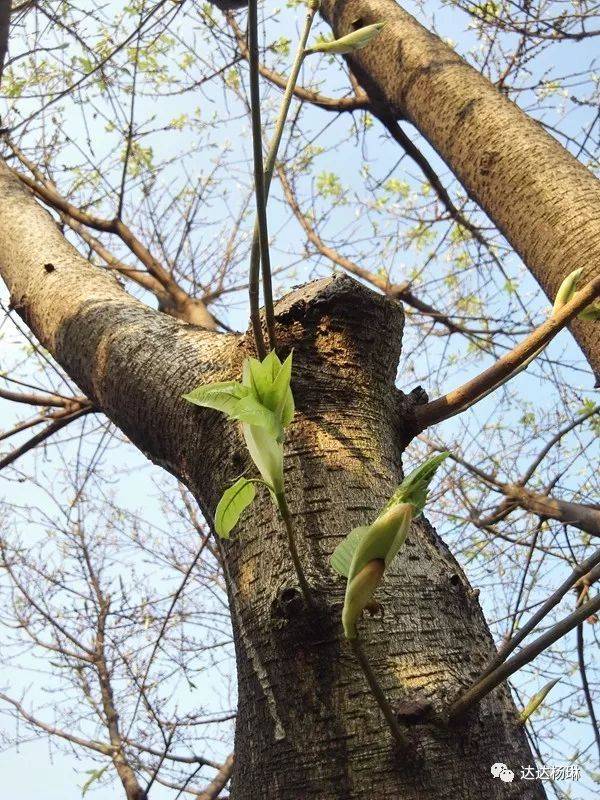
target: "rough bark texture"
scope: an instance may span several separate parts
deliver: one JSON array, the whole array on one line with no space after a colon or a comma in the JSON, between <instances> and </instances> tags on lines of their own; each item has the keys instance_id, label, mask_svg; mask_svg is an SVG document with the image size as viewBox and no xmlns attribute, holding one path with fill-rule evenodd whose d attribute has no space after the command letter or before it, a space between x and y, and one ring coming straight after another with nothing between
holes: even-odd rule
<instances>
[{"instance_id":1,"label":"rough bark texture","mask_svg":"<svg viewBox=\"0 0 600 800\"><path fill-rule=\"evenodd\" d=\"M437 37L428 31L392 0L322 0L322 12L338 36L346 34L355 27L383 20L387 23L376 44L354 53L350 59L353 70L374 101L414 124L510 242L552 301L563 278L578 267L585 267L587 276L598 274L600 259L600 182L559 143ZM600 337L595 323L576 321L570 327L596 375L600 381Z\"/></svg>"},{"instance_id":2,"label":"rough bark texture","mask_svg":"<svg viewBox=\"0 0 600 800\"><path fill-rule=\"evenodd\" d=\"M240 692L232 798L275 800L374 798L542 798L543 789L517 780L512 786L491 778L490 765L503 760L515 769L532 761L507 690L498 690L462 723L448 731L431 720L406 724L414 752L397 755L389 732L344 638L340 623L345 583L330 571L327 557L350 529L373 518L401 479L401 455L406 442L401 420L410 415L410 401L393 388L402 334L402 309L345 277L312 283L286 297L277 307L278 335L284 350L294 347L294 391L298 407L297 421L291 426L286 453L286 485L308 577L315 590L322 611L316 620L304 616L281 525L269 504L261 505L224 549L234 623ZM414 701L430 704L432 717L440 714L459 686L473 681L492 651L492 643L477 600L462 571L433 529L423 520L413 526L409 539L378 596L385 616L365 620L361 630L375 668L395 708L409 711Z\"/></svg>"},{"instance_id":3,"label":"rough bark texture","mask_svg":"<svg viewBox=\"0 0 600 800\"><path fill-rule=\"evenodd\" d=\"M302 558L319 603L319 614L309 619L303 612L283 530L269 499L262 496L223 553L233 618L239 681L239 706L231 800L353 800L402 798L406 800L544 798L543 787L530 781L507 784L491 777L490 765L501 760L514 770L533 761L507 689L499 688L462 721L448 730L435 721L457 691L472 681L492 656L493 646L477 600L458 564L424 519L413 526L408 541L379 594L385 616L366 620L360 627L377 673L396 710L410 712L413 701L431 705L430 718L404 718L412 752L398 754L343 636L340 619L345 583L329 570L327 556L352 527L372 519L398 483L406 437L403 421L411 416L412 403L394 388L403 324L401 307L343 276L316 282L289 294L277 307L278 336L284 353L294 346L294 389L298 410L286 447L286 481ZM7 169L0 165L0 273L10 289L13 304L34 332L78 383L149 457L186 481L209 516L227 483L249 465L238 430L217 413L188 406L180 396L199 382L239 377L241 361L251 350L248 338L215 334L179 323L130 299L110 275L89 265L65 242L52 220Z\"/></svg>"}]
</instances>

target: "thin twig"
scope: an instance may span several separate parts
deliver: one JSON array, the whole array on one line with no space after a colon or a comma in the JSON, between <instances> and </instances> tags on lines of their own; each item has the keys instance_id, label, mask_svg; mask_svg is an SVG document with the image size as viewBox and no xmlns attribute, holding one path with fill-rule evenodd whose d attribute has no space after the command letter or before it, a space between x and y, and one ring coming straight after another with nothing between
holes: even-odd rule
<instances>
[{"instance_id":1,"label":"thin twig","mask_svg":"<svg viewBox=\"0 0 600 800\"><path fill-rule=\"evenodd\" d=\"M300 587L307 607L314 610L315 605L311 590L305 575L303 569L297 548L291 515L284 491L276 495L277 504L285 526L290 554L292 559Z\"/></svg>"},{"instance_id":2,"label":"thin twig","mask_svg":"<svg viewBox=\"0 0 600 800\"><path fill-rule=\"evenodd\" d=\"M11 2L8 0L0 4L0 83L2 78L5 59L8 51L9 32L11 12Z\"/></svg>"},{"instance_id":3,"label":"thin twig","mask_svg":"<svg viewBox=\"0 0 600 800\"><path fill-rule=\"evenodd\" d=\"M12 451L6 456L0 460L0 471L9 465L25 454L72 422L90 413L95 413L98 409L90 405L61 416L57 418L43 430Z\"/></svg>"},{"instance_id":4,"label":"thin twig","mask_svg":"<svg viewBox=\"0 0 600 800\"><path fill-rule=\"evenodd\" d=\"M269 150L264 169L264 193L265 203L267 203L278 152L285 126L286 121L301 67L305 57L305 49L317 9L317 4L312 2L308 9L304 27L290 75L286 87L279 114L276 122L274 135ZM272 302L272 288L270 271L266 272L263 260L263 284L265 299L265 309L270 348L275 349L275 333L274 312ZM250 274L256 274L258 270L258 264L261 253L261 242L259 222L258 216L254 228L251 252L251 261ZM266 299L271 296L271 303Z\"/></svg>"},{"instance_id":5,"label":"thin twig","mask_svg":"<svg viewBox=\"0 0 600 800\"><path fill-rule=\"evenodd\" d=\"M483 679L473 685L458 697L450 707L446 715L449 722L461 716L466 710L478 702L505 680L525 665L533 660L548 647L575 628L582 622L600 609L600 594L552 627L545 633L510 659L506 661Z\"/></svg>"},{"instance_id":6,"label":"thin twig","mask_svg":"<svg viewBox=\"0 0 600 800\"><path fill-rule=\"evenodd\" d=\"M255 191L257 220L259 230L260 250L263 278L270 276L270 261L263 164L259 74L258 23L257 0L249 0L248 11L248 29L251 109ZM257 352L260 360L266 357L266 348L263 335L260 315L259 278L259 264L251 259L249 277L250 315ZM267 286L265 282L265 309L268 326L271 313L273 320L272 297L267 298Z\"/></svg>"},{"instance_id":7,"label":"thin twig","mask_svg":"<svg viewBox=\"0 0 600 800\"><path fill-rule=\"evenodd\" d=\"M578 663L583 690L591 722L598 751L600 758L600 731L595 712L593 700L588 681L585 662L584 639L584 635L583 622L577 626L577 641Z\"/></svg>"},{"instance_id":8,"label":"thin twig","mask_svg":"<svg viewBox=\"0 0 600 800\"><path fill-rule=\"evenodd\" d=\"M532 356L544 347L572 320L583 310L600 296L600 275L591 280L566 304L554 313L524 340L490 367L473 379L445 395L415 409L415 421L419 430L448 419L466 410L519 373L529 362Z\"/></svg>"},{"instance_id":9,"label":"thin twig","mask_svg":"<svg viewBox=\"0 0 600 800\"><path fill-rule=\"evenodd\" d=\"M502 646L497 654L488 664L480 677L480 680L485 678L501 665L516 648L552 610L583 576L588 574L596 565L600 564L600 548L588 558L573 568L571 573L548 599L543 603L535 614L515 633L513 637Z\"/></svg>"},{"instance_id":10,"label":"thin twig","mask_svg":"<svg viewBox=\"0 0 600 800\"><path fill-rule=\"evenodd\" d=\"M401 729L392 709L374 672L367 656L358 638L354 638L349 640L352 649L362 669L371 691L379 706L397 743L402 751L406 751L410 746L408 739Z\"/></svg>"}]
</instances>

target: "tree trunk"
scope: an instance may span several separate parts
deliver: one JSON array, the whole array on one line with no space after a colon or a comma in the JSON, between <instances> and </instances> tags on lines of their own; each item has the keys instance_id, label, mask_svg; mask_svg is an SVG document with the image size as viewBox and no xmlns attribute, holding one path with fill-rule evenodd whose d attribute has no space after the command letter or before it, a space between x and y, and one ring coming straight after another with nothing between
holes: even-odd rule
<instances>
[{"instance_id":1,"label":"tree trunk","mask_svg":"<svg viewBox=\"0 0 600 800\"><path fill-rule=\"evenodd\" d=\"M385 616L366 620L360 627L376 672L406 727L411 751L398 753L343 635L340 619L345 584L328 567L328 555L353 526L372 520L401 478L401 458L413 404L394 387L403 323L401 307L343 276L315 282L287 296L277 307L278 336L284 353L294 346L293 388L298 409L286 446L286 483L303 561L318 602L318 614L304 613L280 521L268 498L261 497L222 551L233 618L240 696L231 800L342 800L376 798L411 800L545 798L541 784L517 779L519 766L534 763L507 688L497 688L480 706L448 730L438 719L456 693L472 682L494 651L476 596L446 547L424 519L413 525L408 542L387 575L379 597ZM175 474L191 488L209 520L224 487L249 465L238 427L216 412L189 406L180 396L198 383L239 377L242 359L252 351L250 338L221 335L181 323L144 307L126 294L109 274L88 264L60 234L53 220L0 162L0 274L11 291L11 301L33 331L78 384L148 457ZM517 776L512 785L493 778L489 767L498 760L507 764ZM429 716L414 718L414 703L430 706Z\"/></svg>"},{"instance_id":2,"label":"tree trunk","mask_svg":"<svg viewBox=\"0 0 600 800\"><path fill-rule=\"evenodd\" d=\"M592 173L542 128L436 36L429 32L392 0L322 0L322 12L339 37L355 27L385 20L386 26L375 44L351 55L351 67L375 103L381 104L387 112L411 122L438 152L475 201L483 208L521 257L552 302L563 279L574 270L584 266L587 277L598 274L600 259L600 183ZM600 340L596 324L577 320L570 327L600 382Z\"/></svg>"},{"instance_id":3,"label":"tree trunk","mask_svg":"<svg viewBox=\"0 0 600 800\"><path fill-rule=\"evenodd\" d=\"M239 688L232 800L343 800L371 798L417 800L545 797L541 785L518 780L520 765L534 764L507 688L498 689L465 719L448 729L439 720L456 692L476 678L494 650L477 598L450 552L425 519L413 524L409 538L378 594L384 616L364 620L360 630L386 693L405 725L412 751L399 754L343 634L340 621L345 584L328 566L328 557L339 541L354 527L373 519L402 478L401 458L406 442L403 421L411 419L412 403L394 388L403 319L400 306L367 290L345 276L316 282L292 293L277 306L278 339L284 352L294 347L293 387L298 415L289 432L286 449L286 484L302 559L319 606L316 616L304 611L281 522L266 496L248 513L231 541L222 545L235 633ZM220 425L206 450L205 471L219 479L196 489L205 506L213 508L225 483L234 479L243 467ZM500 760L511 767L517 777L512 785L493 778L489 767ZM414 719L414 703L431 708L424 719Z\"/></svg>"}]
</instances>

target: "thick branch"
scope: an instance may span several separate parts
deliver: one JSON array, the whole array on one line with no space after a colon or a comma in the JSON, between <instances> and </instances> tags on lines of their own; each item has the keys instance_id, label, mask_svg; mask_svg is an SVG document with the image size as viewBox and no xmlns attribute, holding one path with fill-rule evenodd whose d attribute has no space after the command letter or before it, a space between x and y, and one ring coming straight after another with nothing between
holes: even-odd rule
<instances>
[{"instance_id":1,"label":"thick branch","mask_svg":"<svg viewBox=\"0 0 600 800\"><path fill-rule=\"evenodd\" d=\"M587 279L597 273L600 256L600 185L595 177L540 126L503 95L487 79L470 66L439 38L429 32L392 0L322 0L322 12L337 36L348 34L357 19L364 25L385 20L386 26L375 42L350 56L351 67L373 101L386 106L394 117L408 119L423 134L517 251L552 301L564 277L584 265ZM599 380L600 376L600 339L592 322L574 321L570 327Z\"/></svg>"},{"instance_id":2,"label":"thick branch","mask_svg":"<svg viewBox=\"0 0 600 800\"><path fill-rule=\"evenodd\" d=\"M193 298L180 286L173 276L135 235L119 216L112 219L102 218L83 210L71 203L61 195L56 185L45 176L14 143L7 141L8 145L22 164L31 171L34 179L25 174L15 171L16 176L48 205L55 209L62 221L78 233L109 266L153 293L159 301L160 309L182 321L202 326L213 330L217 328L217 323L208 310L204 301ZM89 234L88 228L118 236L145 268L147 272L132 269L118 260L94 237Z\"/></svg>"},{"instance_id":3,"label":"thick branch","mask_svg":"<svg viewBox=\"0 0 600 800\"><path fill-rule=\"evenodd\" d=\"M234 759L234 755L230 754L219 771L211 783L201 792L197 796L197 800L215 800L228 782L232 774Z\"/></svg>"},{"instance_id":4,"label":"thick branch","mask_svg":"<svg viewBox=\"0 0 600 800\"><path fill-rule=\"evenodd\" d=\"M96 406L100 408L151 458L188 483L192 472L201 470L200 458L189 454L198 448L204 423L214 421L214 415L194 412L180 397L202 380L207 381L238 376L239 365L232 363L234 338L183 324L152 310L130 297L110 274L89 264L63 237L50 215L35 202L30 193L4 164L0 161L0 275L10 291L11 303L37 337Z\"/></svg>"}]
</instances>

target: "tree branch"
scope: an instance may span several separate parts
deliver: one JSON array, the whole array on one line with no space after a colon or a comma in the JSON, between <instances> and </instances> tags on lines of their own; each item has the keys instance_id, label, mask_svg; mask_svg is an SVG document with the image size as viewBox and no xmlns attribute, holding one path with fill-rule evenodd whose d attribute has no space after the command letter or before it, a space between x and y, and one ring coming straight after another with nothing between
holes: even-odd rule
<instances>
[{"instance_id":1,"label":"tree branch","mask_svg":"<svg viewBox=\"0 0 600 800\"><path fill-rule=\"evenodd\" d=\"M16 145L7 140L7 144L18 159L34 176L35 180L13 169L14 174L40 198L48 205L56 210L62 220L80 235L109 265L148 290L153 292L161 305L161 309L178 319L214 330L218 325L202 300L192 298L177 282L173 276L135 235L119 216L112 219L106 219L82 210L63 197L54 183L45 176L25 155ZM117 259L94 237L85 230L86 227L102 232L116 235L129 249L146 269L147 273L137 271L125 265Z\"/></svg>"},{"instance_id":2,"label":"tree branch","mask_svg":"<svg viewBox=\"0 0 600 800\"><path fill-rule=\"evenodd\" d=\"M89 264L61 234L51 216L35 202L30 193L4 164L0 161L0 273L10 292L12 305L42 344L56 359L94 405L102 410L142 451L186 482L202 475L201 460L197 453L204 421L215 417L192 408L180 398L202 379L206 382L238 377L241 356L232 350L237 337L183 325L161 313L152 311L126 293L111 274Z\"/></svg>"},{"instance_id":3,"label":"tree branch","mask_svg":"<svg viewBox=\"0 0 600 800\"><path fill-rule=\"evenodd\" d=\"M508 657L516 648L537 626L574 586L579 585L579 581L585 579L600 562L600 549L594 552L590 557L574 567L571 573L548 599L542 604L538 610L499 650L497 654L488 664L479 679L482 680L494 672Z\"/></svg>"},{"instance_id":4,"label":"tree branch","mask_svg":"<svg viewBox=\"0 0 600 800\"><path fill-rule=\"evenodd\" d=\"M558 623L528 646L459 696L447 712L447 718L451 721L461 716L468 708L477 703L501 683L525 665L533 660L548 647L571 631L587 618L600 609L600 595L597 596Z\"/></svg>"},{"instance_id":5,"label":"tree branch","mask_svg":"<svg viewBox=\"0 0 600 800\"><path fill-rule=\"evenodd\" d=\"M366 25L381 21L387 24L375 43L347 56L351 69L373 101L382 104L395 119L408 119L425 137L522 258L552 302L563 278L584 264L588 280L594 274L600 261L600 193L596 177L534 120L529 117L443 41L422 26L393 0L322 0L322 13L338 38L349 33L357 17ZM571 329L600 381L600 338L592 321L573 320Z\"/></svg>"},{"instance_id":6,"label":"tree branch","mask_svg":"<svg viewBox=\"0 0 600 800\"><path fill-rule=\"evenodd\" d=\"M326 245L301 210L290 183L283 167L278 165L277 171L284 193L287 202L292 212L305 232L308 240L316 249L319 253L333 262L349 273L358 277L374 286L388 296L401 301L446 327L450 333L461 333L469 336L469 331L453 321L448 315L437 310L414 295L410 288L410 283L406 281L400 284L394 284L377 274L360 266L331 246Z\"/></svg>"},{"instance_id":7,"label":"tree branch","mask_svg":"<svg viewBox=\"0 0 600 800\"><path fill-rule=\"evenodd\" d=\"M11 13L11 0L3 0L0 3L0 89L2 80L4 65L8 50L9 33Z\"/></svg>"},{"instance_id":8,"label":"tree branch","mask_svg":"<svg viewBox=\"0 0 600 800\"><path fill-rule=\"evenodd\" d=\"M361 110L369 110L371 106L368 96L362 91L360 95L338 98L333 98L323 95L316 91L296 85L293 94L299 100L310 103L324 110L340 113ZM249 60L249 53L245 35L232 14L227 14L226 18L235 35L238 47L243 58ZM285 91L288 81L287 77L267 67L261 63L259 67L260 75L274 85Z\"/></svg>"},{"instance_id":9,"label":"tree branch","mask_svg":"<svg viewBox=\"0 0 600 800\"><path fill-rule=\"evenodd\" d=\"M230 754L213 780L204 790L197 795L197 800L215 800L226 785L230 778L233 770L234 758L234 754Z\"/></svg>"},{"instance_id":10,"label":"tree branch","mask_svg":"<svg viewBox=\"0 0 600 800\"><path fill-rule=\"evenodd\" d=\"M417 428L421 430L438 423L466 410L518 372L523 365L538 351L542 348L574 318L600 295L600 275L592 279L575 295L571 301L555 312L520 344L475 378L442 397L438 398L415 409L415 420Z\"/></svg>"}]
</instances>

